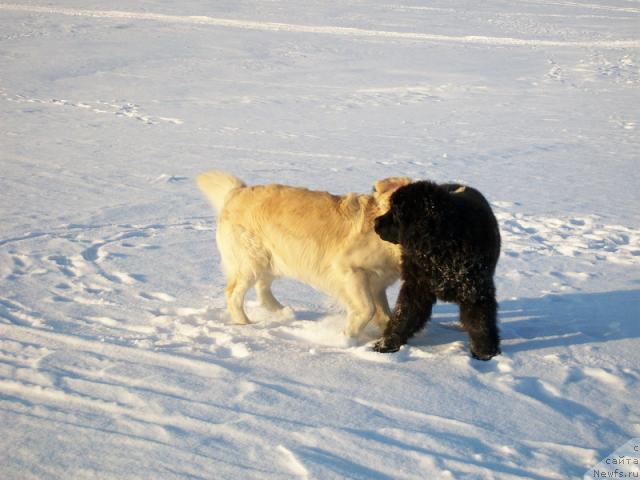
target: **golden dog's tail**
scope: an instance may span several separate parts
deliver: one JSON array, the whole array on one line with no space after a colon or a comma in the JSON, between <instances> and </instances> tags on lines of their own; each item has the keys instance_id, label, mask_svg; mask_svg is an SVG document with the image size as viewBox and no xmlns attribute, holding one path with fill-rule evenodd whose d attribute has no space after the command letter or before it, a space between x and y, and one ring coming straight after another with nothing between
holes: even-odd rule
<instances>
[{"instance_id":1,"label":"golden dog's tail","mask_svg":"<svg viewBox=\"0 0 640 480\"><path fill-rule=\"evenodd\" d=\"M211 171L200 174L197 178L197 184L200 189L205 195L216 211L220 212L224 205L228 193L237 188L241 188L247 186L244 182L238 178L228 173L220 171Z\"/></svg>"}]
</instances>

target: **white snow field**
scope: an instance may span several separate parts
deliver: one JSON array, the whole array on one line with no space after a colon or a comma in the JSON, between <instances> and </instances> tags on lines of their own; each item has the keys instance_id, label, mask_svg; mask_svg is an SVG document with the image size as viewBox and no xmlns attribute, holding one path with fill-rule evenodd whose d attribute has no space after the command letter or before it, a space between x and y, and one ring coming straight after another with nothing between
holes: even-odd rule
<instances>
[{"instance_id":1,"label":"white snow field","mask_svg":"<svg viewBox=\"0 0 640 480\"><path fill-rule=\"evenodd\" d=\"M67 0L0 3L0 479L575 479L640 433L640 11L639 0L344 1ZM210 169L229 170L251 184L279 182L334 192L368 192L377 179L397 175L468 183L480 189L491 201L501 225L504 247L497 274L503 354L486 363L470 359L466 334L457 327L457 307L439 303L428 329L395 354L376 354L370 347L379 334L372 327L352 342L340 335L346 316L335 301L293 280L277 281L274 292L291 310L277 316L250 305L251 326L232 326L224 306L224 282L215 245L215 215L195 185L196 175ZM398 285L388 293L394 303Z\"/></svg>"}]
</instances>

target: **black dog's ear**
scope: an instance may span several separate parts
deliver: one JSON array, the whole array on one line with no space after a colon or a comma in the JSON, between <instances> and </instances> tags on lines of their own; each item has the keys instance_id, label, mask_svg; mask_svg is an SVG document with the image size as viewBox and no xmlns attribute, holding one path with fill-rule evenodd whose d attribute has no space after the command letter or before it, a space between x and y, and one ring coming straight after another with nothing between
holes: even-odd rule
<instances>
[{"instance_id":1,"label":"black dog's ear","mask_svg":"<svg viewBox=\"0 0 640 480\"><path fill-rule=\"evenodd\" d=\"M423 207L426 214L431 217L435 218L439 216L441 208L437 199L432 196L424 196Z\"/></svg>"},{"instance_id":2,"label":"black dog's ear","mask_svg":"<svg viewBox=\"0 0 640 480\"><path fill-rule=\"evenodd\" d=\"M402 210L407 209L407 204L411 197L408 187L404 186L397 189L392 195L390 199L390 205L391 209Z\"/></svg>"},{"instance_id":3,"label":"black dog's ear","mask_svg":"<svg viewBox=\"0 0 640 480\"><path fill-rule=\"evenodd\" d=\"M443 187L432 182L424 182L420 196L422 203L421 208L424 209L425 214L434 218L442 216L442 214L450 209L450 193ZM457 189L456 193L464 191Z\"/></svg>"},{"instance_id":4,"label":"black dog's ear","mask_svg":"<svg viewBox=\"0 0 640 480\"><path fill-rule=\"evenodd\" d=\"M394 213L394 215L399 223L409 223L424 215L424 209L423 202L425 198L420 192L420 184L411 184L411 185L400 188L391 196L391 209Z\"/></svg>"}]
</instances>

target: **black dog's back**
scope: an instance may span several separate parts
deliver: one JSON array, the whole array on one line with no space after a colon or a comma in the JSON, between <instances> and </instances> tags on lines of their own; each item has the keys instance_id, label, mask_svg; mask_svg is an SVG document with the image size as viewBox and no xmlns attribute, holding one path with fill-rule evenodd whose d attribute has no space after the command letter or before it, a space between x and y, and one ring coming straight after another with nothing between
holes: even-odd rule
<instances>
[{"instance_id":1,"label":"black dog's back","mask_svg":"<svg viewBox=\"0 0 640 480\"><path fill-rule=\"evenodd\" d=\"M489 256L494 267L498 260L500 253L501 242L498 223L489 203L483 195L475 188L460 184L448 183L439 186L449 193L452 205L456 212L456 224L457 234L475 246L479 252Z\"/></svg>"}]
</instances>

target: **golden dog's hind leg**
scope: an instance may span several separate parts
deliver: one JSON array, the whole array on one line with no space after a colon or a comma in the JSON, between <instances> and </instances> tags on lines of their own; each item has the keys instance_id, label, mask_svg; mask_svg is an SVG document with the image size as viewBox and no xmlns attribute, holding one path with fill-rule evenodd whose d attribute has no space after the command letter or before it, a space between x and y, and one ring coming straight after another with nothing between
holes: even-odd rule
<instances>
[{"instance_id":1,"label":"golden dog's hind leg","mask_svg":"<svg viewBox=\"0 0 640 480\"><path fill-rule=\"evenodd\" d=\"M235 276L229 279L225 292L227 307L232 318L233 323L238 324L249 324L251 323L244 310L243 306L246 293L256 281L247 277Z\"/></svg>"},{"instance_id":2,"label":"golden dog's hind leg","mask_svg":"<svg viewBox=\"0 0 640 480\"><path fill-rule=\"evenodd\" d=\"M376 309L372 295L370 291L367 277L363 272L356 270L352 270L343 277L344 285L340 297L348 309L347 324L343 332L347 337L355 337L361 332L374 315Z\"/></svg>"},{"instance_id":3,"label":"golden dog's hind leg","mask_svg":"<svg viewBox=\"0 0 640 480\"><path fill-rule=\"evenodd\" d=\"M285 307L276 299L271 290L271 285L274 279L270 277L262 277L257 281L256 286L256 292L260 305L264 308L270 311L277 311L282 309Z\"/></svg>"}]
</instances>

